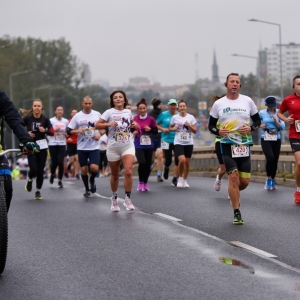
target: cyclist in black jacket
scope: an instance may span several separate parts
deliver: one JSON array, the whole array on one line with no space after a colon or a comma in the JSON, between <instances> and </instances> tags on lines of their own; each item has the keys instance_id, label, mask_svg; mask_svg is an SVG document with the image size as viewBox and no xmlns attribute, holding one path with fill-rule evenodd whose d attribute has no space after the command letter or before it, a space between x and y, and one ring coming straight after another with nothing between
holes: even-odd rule
<instances>
[{"instance_id":1,"label":"cyclist in black jacket","mask_svg":"<svg viewBox=\"0 0 300 300\"><path fill-rule=\"evenodd\" d=\"M18 111L15 107L12 101L7 96L4 91L0 90L0 115L6 122L13 131L21 143L23 143L30 152L38 151L38 150L35 144L24 126L23 120ZM10 205L12 197L12 191L13 191L11 174L9 162L5 155L0 157L0 176L4 176L4 187L6 196L6 200L7 212L8 212ZM0 153L3 148L3 120L1 121Z\"/></svg>"}]
</instances>

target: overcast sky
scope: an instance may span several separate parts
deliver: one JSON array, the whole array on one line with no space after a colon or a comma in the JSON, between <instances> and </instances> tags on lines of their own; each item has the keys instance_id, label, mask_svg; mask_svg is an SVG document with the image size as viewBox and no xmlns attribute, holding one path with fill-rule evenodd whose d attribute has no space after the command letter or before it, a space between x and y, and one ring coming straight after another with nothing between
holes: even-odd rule
<instances>
[{"instance_id":1,"label":"overcast sky","mask_svg":"<svg viewBox=\"0 0 300 300\"><path fill-rule=\"evenodd\" d=\"M282 24L282 43L300 43L299 22L300 0L253 0L249 1L237 0L217 0L213 1L201 0L11 0L7 1L1 0L1 15L0 36L9 35L13 37L31 37L45 40L63 38L70 42L75 55L90 66L93 81L101 79L108 79L111 86L122 85L132 77L142 76L165 85L194 83L196 76L195 53L198 53L198 73L200 78L212 77L213 50L216 50L220 78L231 72L238 72L245 75L256 71L256 60L230 56L234 53L253 56L257 56L259 47L268 48L273 44L279 43L279 30L278 26L246 21L252 18Z\"/></svg>"}]
</instances>

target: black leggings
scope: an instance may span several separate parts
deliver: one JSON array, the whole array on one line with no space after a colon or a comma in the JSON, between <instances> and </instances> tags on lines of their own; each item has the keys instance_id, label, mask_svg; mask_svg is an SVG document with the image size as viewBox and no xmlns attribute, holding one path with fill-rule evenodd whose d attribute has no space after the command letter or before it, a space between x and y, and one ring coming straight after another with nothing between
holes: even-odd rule
<instances>
[{"instance_id":1,"label":"black leggings","mask_svg":"<svg viewBox=\"0 0 300 300\"><path fill-rule=\"evenodd\" d=\"M66 150L66 146L64 145L58 145L56 146L49 146L49 150L51 158L51 175L55 175L56 171L56 168L59 167L58 178L60 180L62 179L64 171L64 159Z\"/></svg>"},{"instance_id":2,"label":"black leggings","mask_svg":"<svg viewBox=\"0 0 300 300\"><path fill-rule=\"evenodd\" d=\"M28 175L29 179L32 179L36 177L36 187L37 189L41 189L43 184L44 176L44 169L47 157L47 149L41 149L39 153L29 154L28 157L29 167L30 169Z\"/></svg>"},{"instance_id":3,"label":"black leggings","mask_svg":"<svg viewBox=\"0 0 300 300\"><path fill-rule=\"evenodd\" d=\"M106 154L106 149L105 151L101 151L100 149L100 157L99 166L99 170L102 171L103 167L106 168L108 164L108 162Z\"/></svg>"},{"instance_id":4,"label":"black leggings","mask_svg":"<svg viewBox=\"0 0 300 300\"><path fill-rule=\"evenodd\" d=\"M153 152L153 148L148 148L144 149L140 148L136 148L135 151L135 155L137 159L139 164L138 168L139 180L141 182L147 183L151 170L152 158Z\"/></svg>"},{"instance_id":5,"label":"black leggings","mask_svg":"<svg viewBox=\"0 0 300 300\"><path fill-rule=\"evenodd\" d=\"M172 143L169 144L169 149L165 149L163 150L165 161L165 167L169 168L172 162L172 151L173 151L175 159L175 166L178 166L178 157L175 156L175 151L174 144Z\"/></svg>"},{"instance_id":6,"label":"black leggings","mask_svg":"<svg viewBox=\"0 0 300 300\"><path fill-rule=\"evenodd\" d=\"M281 139L279 139L275 141L265 141L262 137L261 139L261 143L262 149L266 158L266 170L267 176L272 178L273 179L274 179L276 175L278 162L280 153L281 145Z\"/></svg>"}]
</instances>

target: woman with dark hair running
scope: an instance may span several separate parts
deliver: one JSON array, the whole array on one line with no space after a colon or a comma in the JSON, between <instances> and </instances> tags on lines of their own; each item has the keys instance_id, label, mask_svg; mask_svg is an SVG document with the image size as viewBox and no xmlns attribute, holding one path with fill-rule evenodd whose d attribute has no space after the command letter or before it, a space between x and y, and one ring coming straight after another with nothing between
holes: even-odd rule
<instances>
[{"instance_id":1,"label":"woman with dark hair running","mask_svg":"<svg viewBox=\"0 0 300 300\"><path fill-rule=\"evenodd\" d=\"M189 171L190 166L190 162L193 150L193 140L192 133L196 133L197 128L196 125L196 121L193 115L187 113L187 105L184 100L180 100L178 103L179 114L174 115L171 120L169 130L171 131L175 131L174 146L175 151L175 155L178 161L178 168L179 178L177 184L177 188L188 188L187 178Z\"/></svg>"},{"instance_id":2,"label":"woman with dark hair running","mask_svg":"<svg viewBox=\"0 0 300 300\"><path fill-rule=\"evenodd\" d=\"M219 169L218 167L216 179L214 185L215 192L216 191L220 191L222 182L222 179L226 172L226 168L224 163L222 155L221 150L220 142L221 138L220 136L216 136L215 141L215 153L216 153L219 164ZM215 96L213 99L214 102L219 99L220 99L227 95L225 94L221 95L223 96ZM217 123L217 128L219 128L220 124L219 120Z\"/></svg>"},{"instance_id":3,"label":"woman with dark hair running","mask_svg":"<svg viewBox=\"0 0 300 300\"><path fill-rule=\"evenodd\" d=\"M266 182L264 188L267 190L277 190L275 180L280 152L281 146L281 139L280 130L283 130L285 127L285 123L277 117L276 100L275 96L269 96L265 98L265 104L267 108L259 111L259 115L261 119L261 123L260 128L262 128L261 137L261 143L262 149L266 158L266 169L267 177Z\"/></svg>"},{"instance_id":4,"label":"woman with dark hair running","mask_svg":"<svg viewBox=\"0 0 300 300\"><path fill-rule=\"evenodd\" d=\"M28 179L24 189L28 192L31 192L33 179L36 178L36 185L35 200L42 200L41 192L40 191L42 187L44 178L44 170L47 157L48 147L48 143L45 135L54 136L54 131L52 125L48 117L43 114L43 105L41 99L35 99L32 104L32 108L29 112L25 111L21 111L27 113L23 118L24 122L29 134L33 140L35 142L40 146L40 152L28 155L29 168Z\"/></svg>"},{"instance_id":5,"label":"woman with dark hair running","mask_svg":"<svg viewBox=\"0 0 300 300\"><path fill-rule=\"evenodd\" d=\"M126 95L123 91L116 90L110 96L110 104L111 108L105 111L96 125L96 129L104 129L108 128L108 135L107 158L110 164L111 174L110 183L112 192L111 203L111 211L116 212L121 211L118 202L117 192L119 184L120 164L123 163L124 167L124 180L125 198L124 205L127 210L134 210L135 208L131 200L131 193L133 180L132 179L132 167L134 162L135 152L135 148L132 139L132 133L137 125L134 121L130 110L125 108L128 102Z\"/></svg>"},{"instance_id":6,"label":"woman with dark hair running","mask_svg":"<svg viewBox=\"0 0 300 300\"><path fill-rule=\"evenodd\" d=\"M80 179L79 174L80 167L79 165L77 151L77 142L78 134L75 134L71 135L67 135L67 153L69 157L69 161L67 167L68 172L72 170L73 177L75 177L78 179ZM71 118L70 117L69 122L71 122L71 120L74 116L75 115L77 114L78 110L74 108L72 108L70 112L70 114Z\"/></svg>"},{"instance_id":7,"label":"woman with dark hair running","mask_svg":"<svg viewBox=\"0 0 300 300\"><path fill-rule=\"evenodd\" d=\"M149 191L148 183L148 179L151 171L152 157L154 148L153 147L153 142L149 133L156 134L158 131L155 119L147 114L147 106L146 101L143 97L137 104L138 115L134 117L134 121L138 124L138 127L133 134L135 137L134 141L136 156L139 164L138 168L139 182L137 189L139 191Z\"/></svg>"},{"instance_id":8,"label":"woman with dark hair running","mask_svg":"<svg viewBox=\"0 0 300 300\"><path fill-rule=\"evenodd\" d=\"M54 180L56 176L56 170L58 166L58 184L59 188L63 188L62 179L64 171L64 159L66 151L66 129L69 123L67 119L62 117L63 115L63 107L59 105L55 109L55 117L51 118L50 121L53 127L54 132L54 136L49 138L49 149L51 160L51 167L50 184L53 184Z\"/></svg>"}]
</instances>

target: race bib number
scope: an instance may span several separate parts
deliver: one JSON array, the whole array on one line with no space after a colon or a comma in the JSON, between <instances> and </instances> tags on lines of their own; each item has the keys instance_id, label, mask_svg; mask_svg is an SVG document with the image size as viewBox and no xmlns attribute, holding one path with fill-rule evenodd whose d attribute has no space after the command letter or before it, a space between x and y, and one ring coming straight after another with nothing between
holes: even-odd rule
<instances>
[{"instance_id":1,"label":"race bib number","mask_svg":"<svg viewBox=\"0 0 300 300\"><path fill-rule=\"evenodd\" d=\"M295 120L295 126L296 132L300 132L300 120Z\"/></svg>"},{"instance_id":2,"label":"race bib number","mask_svg":"<svg viewBox=\"0 0 300 300\"><path fill-rule=\"evenodd\" d=\"M140 145L151 145L151 140L150 136L146 135L141 135L140 138Z\"/></svg>"},{"instance_id":3,"label":"race bib number","mask_svg":"<svg viewBox=\"0 0 300 300\"><path fill-rule=\"evenodd\" d=\"M65 134L61 133L55 133L55 137L54 135L55 139L55 140L60 141L64 141L65 139Z\"/></svg>"},{"instance_id":4,"label":"race bib number","mask_svg":"<svg viewBox=\"0 0 300 300\"><path fill-rule=\"evenodd\" d=\"M233 158L242 157L248 157L250 154L250 149L249 145L231 145L232 155Z\"/></svg>"},{"instance_id":5,"label":"race bib number","mask_svg":"<svg viewBox=\"0 0 300 300\"><path fill-rule=\"evenodd\" d=\"M115 139L116 143L128 143L130 138L130 133L126 132L116 132Z\"/></svg>"},{"instance_id":6,"label":"race bib number","mask_svg":"<svg viewBox=\"0 0 300 300\"><path fill-rule=\"evenodd\" d=\"M169 148L169 143L165 142L166 141L161 141L161 148L165 150L168 150Z\"/></svg>"},{"instance_id":7,"label":"race bib number","mask_svg":"<svg viewBox=\"0 0 300 300\"><path fill-rule=\"evenodd\" d=\"M264 140L269 141L276 141L277 139L277 134L273 134L269 133L266 131L265 130L264 136Z\"/></svg>"},{"instance_id":8,"label":"race bib number","mask_svg":"<svg viewBox=\"0 0 300 300\"><path fill-rule=\"evenodd\" d=\"M184 133L178 133L178 140L181 142L189 142L191 137L190 138L190 134L186 132L182 132Z\"/></svg>"},{"instance_id":9,"label":"race bib number","mask_svg":"<svg viewBox=\"0 0 300 300\"><path fill-rule=\"evenodd\" d=\"M93 138L95 134L95 130L93 129L86 129L84 132L84 136L87 138Z\"/></svg>"},{"instance_id":10,"label":"race bib number","mask_svg":"<svg viewBox=\"0 0 300 300\"><path fill-rule=\"evenodd\" d=\"M40 149L47 149L48 147L47 140L45 139L40 139L42 140L38 140L35 142L39 145Z\"/></svg>"}]
</instances>

